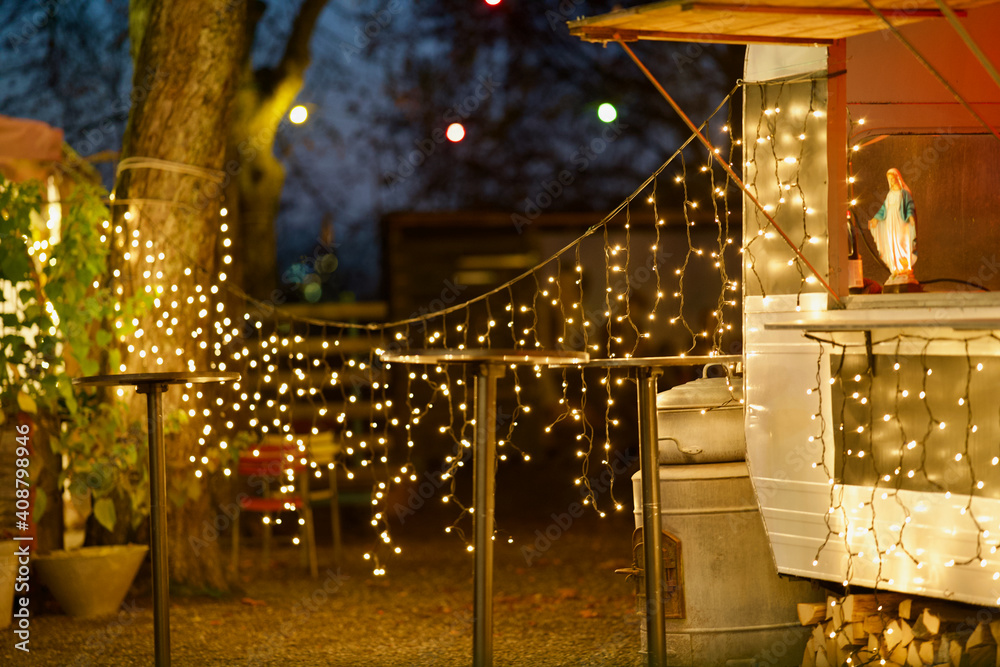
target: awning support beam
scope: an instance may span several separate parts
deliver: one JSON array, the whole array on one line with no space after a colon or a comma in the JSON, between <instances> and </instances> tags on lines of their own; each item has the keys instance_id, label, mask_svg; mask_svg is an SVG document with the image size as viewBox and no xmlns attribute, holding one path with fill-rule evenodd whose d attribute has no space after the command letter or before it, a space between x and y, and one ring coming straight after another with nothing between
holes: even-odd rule
<instances>
[{"instance_id":1,"label":"awning support beam","mask_svg":"<svg viewBox=\"0 0 1000 667\"><path fill-rule=\"evenodd\" d=\"M996 84L1000 88L1000 74L992 63L965 28L959 20L958 13L950 8L944 0L935 0L946 19L973 54L980 62Z\"/></svg>"},{"instance_id":2,"label":"awning support beam","mask_svg":"<svg viewBox=\"0 0 1000 667\"><path fill-rule=\"evenodd\" d=\"M715 148L699 130L660 83L638 58L632 50L622 40L616 40L688 127L704 145L712 157L726 172L738 186L744 195L750 199L768 221L785 241L799 260L813 275L832 297L839 306L843 308L843 302L826 280L803 254L788 235L777 223L729 165L719 154L715 152Z\"/></svg>"}]
</instances>

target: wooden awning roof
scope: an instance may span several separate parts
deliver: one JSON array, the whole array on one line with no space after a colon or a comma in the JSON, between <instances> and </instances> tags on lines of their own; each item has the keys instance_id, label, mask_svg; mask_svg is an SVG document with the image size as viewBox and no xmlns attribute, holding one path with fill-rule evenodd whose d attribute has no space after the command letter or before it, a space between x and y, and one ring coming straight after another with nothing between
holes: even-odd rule
<instances>
[{"instance_id":1,"label":"wooden awning roof","mask_svg":"<svg viewBox=\"0 0 1000 667\"><path fill-rule=\"evenodd\" d=\"M779 44L823 45L851 36L880 30L886 27L862 0L669 0L614 11L607 14L569 21L570 33L591 42L648 40L740 44L766 43ZM871 0L873 4L896 26L943 15L934 0ZM946 0L950 8L961 18L969 8L992 4L998 0Z\"/></svg>"}]
</instances>

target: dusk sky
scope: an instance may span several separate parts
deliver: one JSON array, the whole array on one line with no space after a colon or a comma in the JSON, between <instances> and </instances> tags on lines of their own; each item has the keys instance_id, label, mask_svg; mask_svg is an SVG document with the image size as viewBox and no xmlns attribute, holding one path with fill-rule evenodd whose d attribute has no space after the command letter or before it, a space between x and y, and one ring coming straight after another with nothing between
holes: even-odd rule
<instances>
[{"instance_id":1,"label":"dusk sky","mask_svg":"<svg viewBox=\"0 0 1000 667\"><path fill-rule=\"evenodd\" d=\"M315 250L325 220L333 225L339 259L338 284L362 299L378 298L382 271L379 220L388 211L474 209L518 213L547 180L571 165L577 149L606 128L595 112L601 101L612 101L619 110L620 136L593 163L574 191L567 192L550 210L605 211L622 199L681 142L672 113L618 48L584 43L568 34L566 20L611 9L606 2L546 3L434 3L342 1L327 4L311 41L312 61L299 100L310 112L304 125L282 122L274 149L288 170L275 234L279 272ZM127 33L128 1L36 3L0 0L0 114L40 119L65 130L67 142L83 155L120 150L132 82ZM730 77L719 70L718 62L740 62L723 48L712 47L697 60L670 58L676 45L655 45L651 66L686 84L676 92L696 118L715 106L731 85ZM299 3L269 2L258 28L253 51L254 66L265 67L280 58ZM459 119L467 131L462 143L433 142L434 133ZM111 186L111 162L99 164L107 185ZM420 162L403 178L394 178L407 163Z\"/></svg>"}]
</instances>

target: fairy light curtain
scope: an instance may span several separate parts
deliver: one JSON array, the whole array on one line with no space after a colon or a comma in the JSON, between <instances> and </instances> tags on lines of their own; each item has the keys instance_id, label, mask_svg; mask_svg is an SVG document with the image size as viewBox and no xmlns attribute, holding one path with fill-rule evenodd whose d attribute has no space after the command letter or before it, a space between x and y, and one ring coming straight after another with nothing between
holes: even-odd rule
<instances>
[{"instance_id":1,"label":"fairy light curtain","mask_svg":"<svg viewBox=\"0 0 1000 667\"><path fill-rule=\"evenodd\" d=\"M809 439L820 444L820 458L812 465L829 480L830 498L826 537L816 554L814 567L831 545L838 544L846 555L843 585L861 582L864 586L893 587L901 570L913 573L909 584L918 588L925 582L920 571L926 566L986 568L994 580L1000 579L1000 565L995 556L1000 536L977 507L977 499L1000 499L1000 420L992 394L992 374L1000 348L1000 338L993 332L973 333L947 330L936 333L887 333L867 343L861 333L822 336L809 334L824 348L817 358L817 382L807 393L817 396L816 431ZM910 521L926 514L927 494L938 494L947 501L934 518L942 527L940 538L950 540L951 548L928 553L925 526L913 527ZM832 405L823 406L821 386L828 381ZM833 415L829 429L825 415ZM861 494L847 492L853 486Z\"/></svg>"},{"instance_id":2,"label":"fairy light curtain","mask_svg":"<svg viewBox=\"0 0 1000 667\"><path fill-rule=\"evenodd\" d=\"M187 204L110 197L114 213L103 231L120 259L111 288L118 296L139 292L150 301L147 315L113 323L127 353L117 372L186 367L192 348L207 352L213 369L243 371L244 380L211 392L192 386L180 396L203 455L190 457L195 478L217 469L231 475L234 451L269 439L283 441L320 476L322 467L344 466L346 476L371 481L371 523L384 544L398 552L389 535L392 486L433 474L440 484L440 500L456 507L455 530L468 518L468 508L456 492L455 479L470 458L474 427L472 377L449 366L393 368L378 359L382 351L430 348L585 348L594 358L681 354L728 354L739 348L741 281L734 276L741 251L738 192L727 175L692 137L609 215L563 249L506 284L444 310L401 321L371 324L301 318L246 296L231 279L233 234L224 205L218 211L217 271L210 270L144 221L149 208ZM621 414L615 398L628 380L622 371L514 368L500 383L513 402L499 432L499 458L529 461L538 433L520 434L517 423L539 407L531 398L535 381L554 374L556 391L544 398L545 432L572 437L582 471L575 479L587 504L596 504L597 494L590 487L596 469L609 467ZM730 139L733 109L731 92L701 128L716 143L716 152L738 166L741 141ZM122 163L120 170L165 169L211 183L219 179L215 173L144 158ZM423 471L415 453L430 436L452 448L442 469ZM310 441L331 437L337 449L333 458L314 457ZM188 340L172 335L182 317L198 322ZM612 497L601 497L600 513L623 506ZM166 336L156 345L145 332L155 329ZM377 575L384 572L377 552L371 553ZM626 401L620 409L634 414L634 405Z\"/></svg>"},{"instance_id":3,"label":"fairy light curtain","mask_svg":"<svg viewBox=\"0 0 1000 667\"><path fill-rule=\"evenodd\" d=\"M797 249L821 274L828 275L827 246L826 174L827 166L826 139L826 87L824 78L797 79L745 84L746 136L743 166L747 190L759 200L763 207L746 205L744 263L747 295L765 297L769 294L801 294L825 291L817 279L791 252L765 214L769 215L789 236Z\"/></svg>"}]
</instances>

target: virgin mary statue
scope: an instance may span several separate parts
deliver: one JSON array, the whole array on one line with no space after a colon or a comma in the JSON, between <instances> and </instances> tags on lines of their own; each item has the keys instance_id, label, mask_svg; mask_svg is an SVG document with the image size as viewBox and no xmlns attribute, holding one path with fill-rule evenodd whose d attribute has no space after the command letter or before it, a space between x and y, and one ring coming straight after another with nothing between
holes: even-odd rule
<instances>
[{"instance_id":1,"label":"virgin mary statue","mask_svg":"<svg viewBox=\"0 0 1000 667\"><path fill-rule=\"evenodd\" d=\"M889 191L881 208L868 223L881 257L892 273L885 284L886 286L916 283L913 272L913 266L917 258L916 247L916 213L912 193L903 180L898 169L890 168L887 172Z\"/></svg>"}]
</instances>

